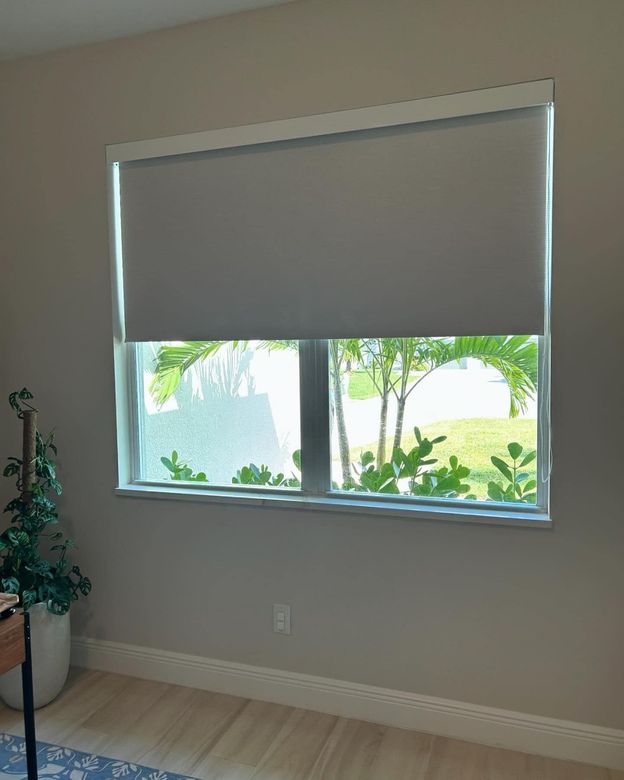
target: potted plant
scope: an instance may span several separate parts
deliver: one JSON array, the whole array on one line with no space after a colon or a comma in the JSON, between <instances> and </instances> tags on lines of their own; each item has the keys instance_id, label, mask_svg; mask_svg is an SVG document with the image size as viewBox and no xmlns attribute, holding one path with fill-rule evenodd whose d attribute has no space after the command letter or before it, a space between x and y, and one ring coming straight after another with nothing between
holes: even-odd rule
<instances>
[{"instance_id":1,"label":"potted plant","mask_svg":"<svg viewBox=\"0 0 624 780\"><path fill-rule=\"evenodd\" d=\"M33 395L25 388L9 395L9 404L23 424L23 458L10 457L4 471L4 477L14 478L17 494L4 509L10 516L10 526L0 534L0 582L2 591L19 595L22 608L30 612L35 707L44 706L57 696L66 681L69 667L70 637L69 611L72 601L91 592L91 581L68 559L68 552L76 547L73 540L66 538L57 526L59 521L54 497L63 491L56 475L54 457L57 453L53 432L42 438L36 427L37 411L31 403ZM0 697L11 707L22 709L22 701L20 672L17 668L0 677Z\"/></svg>"}]
</instances>

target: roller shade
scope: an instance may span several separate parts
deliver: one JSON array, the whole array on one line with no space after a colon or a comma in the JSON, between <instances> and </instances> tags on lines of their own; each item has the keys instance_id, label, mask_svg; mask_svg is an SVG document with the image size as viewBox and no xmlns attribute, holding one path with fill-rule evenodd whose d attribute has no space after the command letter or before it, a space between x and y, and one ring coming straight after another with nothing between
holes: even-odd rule
<instances>
[{"instance_id":1,"label":"roller shade","mask_svg":"<svg viewBox=\"0 0 624 780\"><path fill-rule=\"evenodd\" d=\"M257 144L119 163L125 337L128 341L309 338L427 335L535 334L543 333L546 277L548 107L533 107Z\"/></svg>"}]
</instances>

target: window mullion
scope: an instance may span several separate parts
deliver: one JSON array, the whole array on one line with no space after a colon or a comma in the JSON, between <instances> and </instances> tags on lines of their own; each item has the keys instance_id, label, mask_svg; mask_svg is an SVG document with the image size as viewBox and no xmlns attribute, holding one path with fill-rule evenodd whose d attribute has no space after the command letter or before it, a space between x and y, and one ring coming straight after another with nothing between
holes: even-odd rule
<instances>
[{"instance_id":1,"label":"window mullion","mask_svg":"<svg viewBox=\"0 0 624 780\"><path fill-rule=\"evenodd\" d=\"M326 493L331 487L329 394L329 378L328 345L326 340L305 340L299 342L300 368L301 441L302 445L302 487L305 493L317 495Z\"/></svg>"}]
</instances>

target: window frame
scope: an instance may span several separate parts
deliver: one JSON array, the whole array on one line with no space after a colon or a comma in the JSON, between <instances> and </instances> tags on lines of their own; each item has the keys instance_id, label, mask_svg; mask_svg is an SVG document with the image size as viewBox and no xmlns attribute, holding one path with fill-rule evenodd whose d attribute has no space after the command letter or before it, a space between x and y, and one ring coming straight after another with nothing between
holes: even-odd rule
<instances>
[{"instance_id":1,"label":"window frame","mask_svg":"<svg viewBox=\"0 0 624 780\"><path fill-rule=\"evenodd\" d=\"M116 490L117 495L233 503L280 508L300 508L403 516L545 527L550 525L549 506L549 479L538 479L538 496L536 505L458 499L440 499L401 495L389 495L336 490L331 487L331 440L328 341L324 340L300 341L299 355L301 443L302 459L302 489L181 482L143 479L140 475L141 416L138 412L142 387L140 379L136 343L119 344L119 349L124 355L122 370L117 372L123 380L126 411L125 425L118 419L118 434L121 432L119 481ZM549 370L549 345L547 336L540 336L539 342L538 417L538 469L541 473L550 460L548 404Z\"/></svg>"},{"instance_id":2,"label":"window frame","mask_svg":"<svg viewBox=\"0 0 624 780\"><path fill-rule=\"evenodd\" d=\"M414 121L414 112L424 120L548 103L550 109L548 154L547 211L545 245L547 276L545 280L545 333L539 336L538 414L537 433L538 494L536 505L457 499L439 499L337 491L331 489L331 467L328 342L324 340L301 341L299 353L302 469L301 490L238 485L218 486L207 483L178 483L140 479L139 446L142 429L137 407L139 387L135 344L125 341L119 171L120 162L234 145L228 130L213 130L176 137L108 146L109 222L113 295L113 335L117 452L117 496L241 504L246 506L383 515L438 520L549 528L552 524L550 513L550 372L551 350L550 327L550 284L553 120L552 79L388 105L236 128L238 145L291 137L321 135L347 129L362 129ZM464 109L458 111L458 97Z\"/></svg>"}]
</instances>

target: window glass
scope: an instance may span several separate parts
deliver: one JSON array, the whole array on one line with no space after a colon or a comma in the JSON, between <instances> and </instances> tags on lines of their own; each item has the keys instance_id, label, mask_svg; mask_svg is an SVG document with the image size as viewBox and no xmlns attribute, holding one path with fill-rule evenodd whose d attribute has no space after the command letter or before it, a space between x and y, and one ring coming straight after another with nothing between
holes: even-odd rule
<instances>
[{"instance_id":1,"label":"window glass","mask_svg":"<svg viewBox=\"0 0 624 780\"><path fill-rule=\"evenodd\" d=\"M260 487L296 488L300 486L300 458L299 358L297 342L196 342L140 343L135 345L137 357L139 451L138 456L140 478L151 481L175 480L200 482L218 486L249 485Z\"/></svg>"},{"instance_id":2,"label":"window glass","mask_svg":"<svg viewBox=\"0 0 624 780\"><path fill-rule=\"evenodd\" d=\"M534 336L334 340L329 343L332 430L331 434L332 480L334 490L453 499L537 504L537 393L538 339Z\"/></svg>"}]
</instances>

